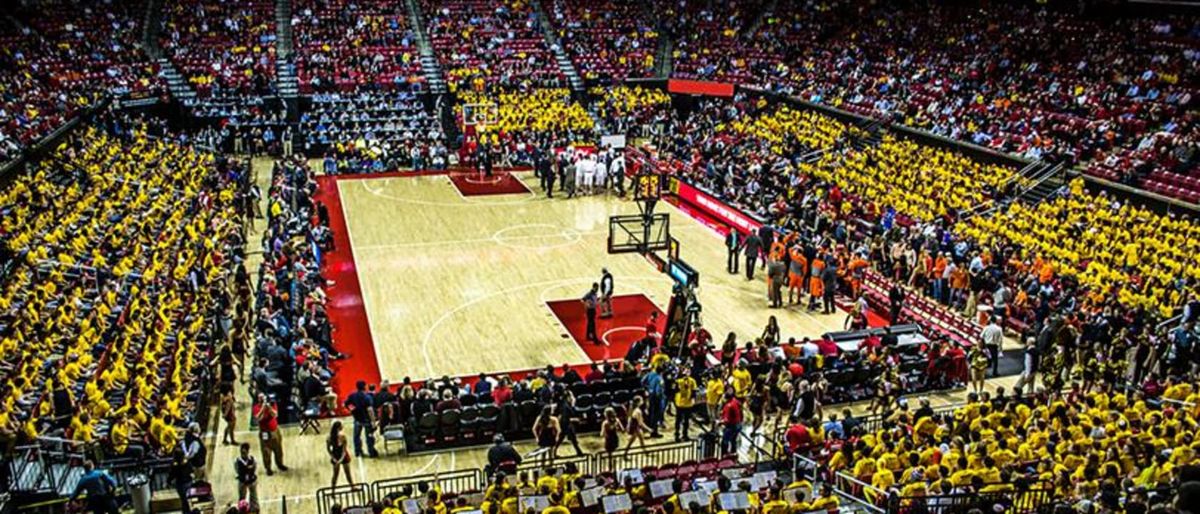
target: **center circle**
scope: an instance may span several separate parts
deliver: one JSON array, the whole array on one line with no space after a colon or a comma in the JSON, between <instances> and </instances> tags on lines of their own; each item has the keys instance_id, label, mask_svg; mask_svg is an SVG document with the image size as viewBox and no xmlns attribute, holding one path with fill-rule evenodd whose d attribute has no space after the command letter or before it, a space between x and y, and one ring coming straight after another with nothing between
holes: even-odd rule
<instances>
[{"instance_id":1,"label":"center circle","mask_svg":"<svg viewBox=\"0 0 1200 514\"><path fill-rule=\"evenodd\" d=\"M577 243L582 239L582 235L574 229L564 229L557 225L540 223L509 226L499 230L493 234L491 238L496 244L521 249L552 249L571 245Z\"/></svg>"}]
</instances>

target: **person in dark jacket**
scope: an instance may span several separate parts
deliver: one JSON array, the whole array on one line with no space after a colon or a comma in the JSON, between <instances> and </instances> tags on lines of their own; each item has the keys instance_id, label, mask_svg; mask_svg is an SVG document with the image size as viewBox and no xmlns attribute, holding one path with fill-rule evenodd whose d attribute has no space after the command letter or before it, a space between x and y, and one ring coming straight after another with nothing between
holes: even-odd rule
<instances>
[{"instance_id":1,"label":"person in dark jacket","mask_svg":"<svg viewBox=\"0 0 1200 514\"><path fill-rule=\"evenodd\" d=\"M753 280L755 266L762 247L762 241L755 233L750 233L746 239L742 247L745 258L747 280Z\"/></svg>"},{"instance_id":2,"label":"person in dark jacket","mask_svg":"<svg viewBox=\"0 0 1200 514\"><path fill-rule=\"evenodd\" d=\"M507 442L502 434L497 434L494 438L494 444L487 452L488 465L484 472L490 475L500 472L508 474L515 473L517 466L521 464L522 460L521 456L513 447L511 443Z\"/></svg>"}]
</instances>

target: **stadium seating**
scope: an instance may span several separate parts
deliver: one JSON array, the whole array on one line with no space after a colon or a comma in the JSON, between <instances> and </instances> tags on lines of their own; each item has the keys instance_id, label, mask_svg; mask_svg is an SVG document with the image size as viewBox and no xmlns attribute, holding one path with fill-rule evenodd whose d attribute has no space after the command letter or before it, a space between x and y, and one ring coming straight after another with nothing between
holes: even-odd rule
<instances>
[{"instance_id":1,"label":"stadium seating","mask_svg":"<svg viewBox=\"0 0 1200 514\"><path fill-rule=\"evenodd\" d=\"M301 92L307 94L315 92L350 92L397 89L407 91L424 83L414 30L407 18L405 2L401 0L373 0L362 2L343 0L306 0L295 5L296 60Z\"/></svg>"},{"instance_id":2,"label":"stadium seating","mask_svg":"<svg viewBox=\"0 0 1200 514\"><path fill-rule=\"evenodd\" d=\"M1190 219L1162 215L1139 206L1118 203L1103 194L1095 195L1085 192L1081 178L1072 182L1070 194L1031 207L1015 203L993 217L972 217L962 229L965 236L984 246L1012 245L1022 249L1012 265L1018 283L1026 282L1025 276L1033 277L1035 283L1060 285L1061 278L1068 277L1078 284L1080 296L1088 303L1099 305L1111 297L1128 309L1142 309L1166 318L1186 300L1187 291L1174 286L1180 279L1195 283L1200 276L1192 263L1197 250L1197 235L1200 227Z\"/></svg>"},{"instance_id":3,"label":"stadium seating","mask_svg":"<svg viewBox=\"0 0 1200 514\"><path fill-rule=\"evenodd\" d=\"M299 127L305 135L304 148L306 153L313 156L327 154L340 158L364 157L373 161L367 169L376 168L376 160L381 171L410 166L414 169L445 167L447 154L440 120L424 106L419 98L410 93L375 93L362 92L354 94L315 94L310 109L301 116Z\"/></svg>"},{"instance_id":4,"label":"stadium seating","mask_svg":"<svg viewBox=\"0 0 1200 514\"><path fill-rule=\"evenodd\" d=\"M207 309L224 291L212 285L223 284L232 271L232 253L240 248L239 207L233 201L237 170L224 160L174 142L149 138L144 129L132 124L133 130L110 134L93 127L82 129L27 175L19 176L5 192L3 227L14 267L3 280L6 333L0 345L0 359L11 372L0 397L2 425L22 427L18 439L27 442L43 434L94 444L103 441L103 454L120 456L136 446L162 455L171 451L194 416L209 376L205 366L221 335L212 330L219 309ZM131 444L132 427L146 438Z\"/></svg>"},{"instance_id":5,"label":"stadium seating","mask_svg":"<svg viewBox=\"0 0 1200 514\"><path fill-rule=\"evenodd\" d=\"M209 2L202 0L184 0L164 6L164 27L160 44L181 73L185 75L200 97L210 96L214 91L231 92L241 94L262 94L274 89L275 67L275 2L268 0L252 0L245 2Z\"/></svg>"},{"instance_id":6,"label":"stadium seating","mask_svg":"<svg viewBox=\"0 0 1200 514\"><path fill-rule=\"evenodd\" d=\"M658 38L649 4L630 0L588 0L584 1L540 0L557 31L558 35L578 73L586 80L608 84L621 82L630 78L645 78L651 76L654 69Z\"/></svg>"},{"instance_id":7,"label":"stadium seating","mask_svg":"<svg viewBox=\"0 0 1200 514\"><path fill-rule=\"evenodd\" d=\"M445 72L451 91L471 90L476 92L493 89L538 86L558 86L566 83L546 42L528 0L454 0L446 1L420 0L427 25L427 34Z\"/></svg>"},{"instance_id":8,"label":"stadium seating","mask_svg":"<svg viewBox=\"0 0 1200 514\"><path fill-rule=\"evenodd\" d=\"M498 117L494 123L481 124L475 128L480 132L495 135L506 143L516 141L532 142L536 137L549 137L553 139L565 139L569 142L590 142L589 138L594 132L594 121L582 104L572 98L569 90L560 88L547 88L524 92L507 92L496 95L480 94L468 91L460 92L459 97L461 104L487 104L496 106ZM463 115L461 105L457 114L461 121Z\"/></svg>"},{"instance_id":9,"label":"stadium seating","mask_svg":"<svg viewBox=\"0 0 1200 514\"><path fill-rule=\"evenodd\" d=\"M715 3L702 0L690 0L673 4L662 15L669 25L669 30L674 40L673 57L674 66L672 75L679 78L741 83L751 83L754 79L746 62L746 56L755 52L753 43L743 37L743 31L754 18L763 5L755 0L743 0Z\"/></svg>"},{"instance_id":10,"label":"stadium seating","mask_svg":"<svg viewBox=\"0 0 1200 514\"><path fill-rule=\"evenodd\" d=\"M151 61L140 47L144 14L138 2L119 2L48 0L24 5L16 15L35 32L33 39L43 39L40 48L26 54L29 66L53 88L76 91L88 89L105 90L119 98L156 96L165 92L165 82L157 76L157 65Z\"/></svg>"}]
</instances>

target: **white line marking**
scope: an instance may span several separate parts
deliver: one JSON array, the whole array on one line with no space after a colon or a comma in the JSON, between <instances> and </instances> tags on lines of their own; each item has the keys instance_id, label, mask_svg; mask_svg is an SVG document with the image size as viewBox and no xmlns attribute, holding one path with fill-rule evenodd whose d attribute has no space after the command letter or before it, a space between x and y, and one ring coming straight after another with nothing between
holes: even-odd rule
<instances>
[{"instance_id":1,"label":"white line marking","mask_svg":"<svg viewBox=\"0 0 1200 514\"><path fill-rule=\"evenodd\" d=\"M614 332L635 331L645 331L645 327L633 326L623 326L611 328L602 334L601 339L605 346L610 346L608 339L609 334Z\"/></svg>"}]
</instances>

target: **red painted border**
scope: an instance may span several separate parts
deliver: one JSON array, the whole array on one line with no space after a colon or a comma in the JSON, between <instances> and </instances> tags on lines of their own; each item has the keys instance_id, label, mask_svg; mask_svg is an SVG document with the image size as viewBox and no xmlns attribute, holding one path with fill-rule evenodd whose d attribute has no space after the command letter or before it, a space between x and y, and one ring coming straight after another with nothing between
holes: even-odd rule
<instances>
[{"instance_id":1,"label":"red painted border","mask_svg":"<svg viewBox=\"0 0 1200 514\"><path fill-rule=\"evenodd\" d=\"M316 200L327 206L335 249L323 255L322 272L325 279L335 281L334 285L326 288L327 298L326 310L332 326L334 346L348 358L332 362L331 367L334 374L330 385L340 398L344 398L355 391L355 381L362 380L376 384L382 379L366 311L343 208L337 183L340 177L332 176L319 176L317 182Z\"/></svg>"}]
</instances>

